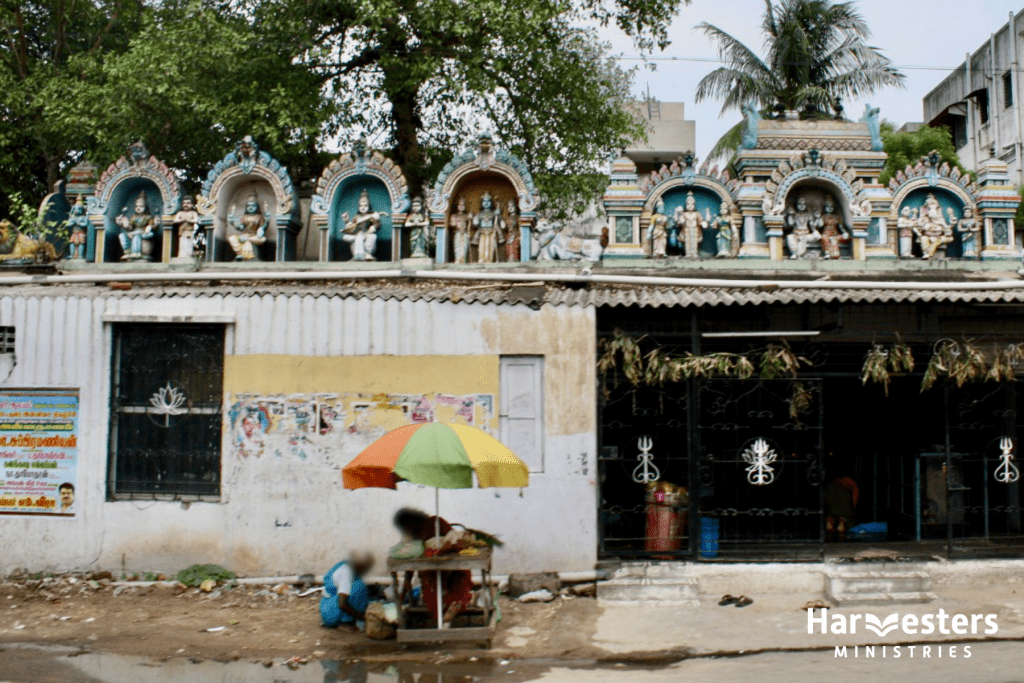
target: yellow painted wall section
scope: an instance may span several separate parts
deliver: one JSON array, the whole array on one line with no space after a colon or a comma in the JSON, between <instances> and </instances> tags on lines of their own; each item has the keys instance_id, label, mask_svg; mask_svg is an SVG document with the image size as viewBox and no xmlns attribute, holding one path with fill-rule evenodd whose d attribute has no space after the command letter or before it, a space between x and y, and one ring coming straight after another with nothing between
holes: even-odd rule
<instances>
[{"instance_id":1,"label":"yellow painted wall section","mask_svg":"<svg viewBox=\"0 0 1024 683\"><path fill-rule=\"evenodd\" d=\"M344 356L334 357L279 355L256 355L234 356L225 356L224 371L224 387L227 394L353 393L448 394L492 394L498 397L500 356Z\"/></svg>"}]
</instances>

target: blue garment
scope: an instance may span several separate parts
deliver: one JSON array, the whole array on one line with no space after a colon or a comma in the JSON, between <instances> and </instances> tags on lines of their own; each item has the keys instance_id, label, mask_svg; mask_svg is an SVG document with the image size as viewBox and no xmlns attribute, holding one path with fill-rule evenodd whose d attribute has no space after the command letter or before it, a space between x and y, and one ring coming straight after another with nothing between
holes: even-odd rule
<instances>
[{"instance_id":1,"label":"blue garment","mask_svg":"<svg viewBox=\"0 0 1024 683\"><path fill-rule=\"evenodd\" d=\"M333 566L324 576L324 590L327 595L320 600L320 612L322 620L324 626L333 627L343 624L355 623L355 619L349 614L341 611L338 605L338 591L333 578L334 573L343 565L348 563L342 561ZM364 612L368 605L368 591L365 583L359 578L353 577L351 592L348 596L348 604L358 612Z\"/></svg>"}]
</instances>

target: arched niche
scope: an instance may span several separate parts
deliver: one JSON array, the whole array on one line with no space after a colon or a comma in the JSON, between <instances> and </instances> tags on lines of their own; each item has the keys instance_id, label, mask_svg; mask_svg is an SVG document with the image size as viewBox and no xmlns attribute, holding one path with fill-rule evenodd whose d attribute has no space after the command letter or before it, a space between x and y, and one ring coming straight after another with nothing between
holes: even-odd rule
<instances>
[{"instance_id":1,"label":"arched niche","mask_svg":"<svg viewBox=\"0 0 1024 683\"><path fill-rule=\"evenodd\" d=\"M181 203L181 190L174 172L164 164L149 154L144 144L137 142L130 146L127 155L119 159L104 171L95 187L95 194L88 199L87 210L91 225L86 254L87 260L99 262L120 261L123 253L118 237L121 228L115 222L119 215L132 213L135 200L141 194L145 195L148 212L160 222L152 240L152 260L167 261L171 255L171 222Z\"/></svg>"},{"instance_id":2,"label":"arched niche","mask_svg":"<svg viewBox=\"0 0 1024 683\"><path fill-rule=\"evenodd\" d=\"M271 216L266 223L265 230L266 242L256 248L257 260L266 261L274 261L279 239L279 229L274 217L277 193L274 187L265 179L255 175L237 175L225 180L217 195L214 225L214 234L220 246L215 260L226 261L236 261L236 255L227 240L233 235L238 235L239 231L230 223L229 216L233 214L240 219L251 196L256 195L261 213Z\"/></svg>"},{"instance_id":3,"label":"arched niche","mask_svg":"<svg viewBox=\"0 0 1024 683\"><path fill-rule=\"evenodd\" d=\"M334 260L349 260L353 257L351 247L342 239L344 226L343 214L347 214L351 217L357 214L360 195L365 191L370 201L370 211L380 213L380 222L373 256L378 260L389 260L392 256L394 233L394 222L391 210L391 199L387 188L381 180L369 175L347 177L341 183L330 208L329 220L331 227L331 253L335 256Z\"/></svg>"},{"instance_id":4,"label":"arched niche","mask_svg":"<svg viewBox=\"0 0 1024 683\"><path fill-rule=\"evenodd\" d=\"M704 229L700 245L700 255L712 257L717 255L716 232L710 225L711 220L719 215L723 199L716 193L707 188L698 186L676 186L669 189L659 195L659 199L663 200L665 205L665 215L671 218L675 215L677 208L684 207L689 194L693 194L696 204L696 210L703 216L708 219L709 226Z\"/></svg>"},{"instance_id":5,"label":"arched niche","mask_svg":"<svg viewBox=\"0 0 1024 683\"><path fill-rule=\"evenodd\" d=\"M493 201L493 208L508 220L507 208L509 200L518 200L516 189L510 180L501 174L485 171L466 175L456 187L448 211L448 216L456 210L458 198L466 199L467 211L472 215L480 212L482 196L489 192ZM470 244L468 262L473 263L478 262L479 254L476 245ZM445 257L448 262L454 262L454 245L450 239ZM498 262L508 261L504 244L498 244Z\"/></svg>"},{"instance_id":6,"label":"arched niche","mask_svg":"<svg viewBox=\"0 0 1024 683\"><path fill-rule=\"evenodd\" d=\"M782 199L785 209L781 215L783 221L789 211L796 207L798 201L803 199L811 212L821 214L826 203L830 200L836 211L842 218L847 231L852 231L854 224L854 212L850 202L849 187L828 177L811 176L798 179L786 188L786 192ZM839 244L841 256L845 258L853 258L853 244L850 240ZM809 250L816 252L823 248L820 243L811 243Z\"/></svg>"},{"instance_id":7,"label":"arched niche","mask_svg":"<svg viewBox=\"0 0 1024 683\"><path fill-rule=\"evenodd\" d=\"M965 193L958 193L947 187L931 186L925 184L900 194L900 203L896 215L898 216L903 208L909 208L917 212L923 207L929 195L934 196L940 207L943 215L951 227L962 217L965 206L970 206L973 210L974 204L970 196ZM946 246L945 253L948 258L961 258L963 254L962 236L954 229L953 234L954 241ZM915 242L912 253L916 256L920 256L920 246ZM953 211L953 220L949 219L949 211Z\"/></svg>"},{"instance_id":8,"label":"arched niche","mask_svg":"<svg viewBox=\"0 0 1024 683\"><path fill-rule=\"evenodd\" d=\"M477 148L469 150L456 157L445 166L435 183L428 207L437 235L436 261L441 262L450 261L454 252L451 236L448 229L449 217L454 212L460 195L466 195L468 213L479 211L479 198L488 188L495 200L495 209L506 215L508 199L513 198L517 201L520 261L529 260L531 252L531 227L536 219L536 210L539 203L539 194L534 184L532 175L520 159L506 150L495 148L490 134L484 134L479 138ZM504 245L499 245L499 259L505 256Z\"/></svg>"},{"instance_id":9,"label":"arched niche","mask_svg":"<svg viewBox=\"0 0 1024 683\"><path fill-rule=\"evenodd\" d=\"M343 214L356 215L360 196L365 190L370 202L370 210L379 214L381 219L373 255L378 260L400 259L401 226L410 203L407 183L400 168L378 151L367 150L365 141L359 140L354 143L352 152L343 154L326 167L317 182L317 188L310 205L311 227L319 230L319 252L321 261L349 260L352 256L352 246L343 239L344 227Z\"/></svg>"},{"instance_id":10,"label":"arched niche","mask_svg":"<svg viewBox=\"0 0 1024 683\"><path fill-rule=\"evenodd\" d=\"M258 256L261 260L289 261L295 259L297 234L301 228L298 197L286 168L260 148L250 136L245 136L209 173L195 202L202 228L207 231L207 261L230 261L237 257L228 239L238 231L227 220L233 206L237 207L239 217L244 209L246 199L254 190L259 200L261 212L269 215L265 230L266 242L257 248Z\"/></svg>"}]
</instances>

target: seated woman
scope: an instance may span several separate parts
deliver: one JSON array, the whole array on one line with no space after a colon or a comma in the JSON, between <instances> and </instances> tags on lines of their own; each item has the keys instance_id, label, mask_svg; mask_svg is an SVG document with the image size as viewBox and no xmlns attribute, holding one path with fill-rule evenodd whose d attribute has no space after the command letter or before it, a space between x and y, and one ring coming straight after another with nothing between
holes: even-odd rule
<instances>
[{"instance_id":1,"label":"seated woman","mask_svg":"<svg viewBox=\"0 0 1024 683\"><path fill-rule=\"evenodd\" d=\"M449 623L471 603L473 587L472 576L470 570L441 571L441 580L443 621ZM407 539L427 541L436 535L435 518L415 509L403 508L396 513L394 523ZM438 617L437 598L437 577L435 571L419 571L423 602L435 623ZM452 528L448 522L441 518L436 518L439 523L440 536L446 535ZM411 581L411 572L407 572L401 598L403 600Z\"/></svg>"},{"instance_id":2,"label":"seated woman","mask_svg":"<svg viewBox=\"0 0 1024 683\"><path fill-rule=\"evenodd\" d=\"M366 585L362 579L372 568L375 559L369 554L352 553L349 560L338 562L325 574L323 594L320 604L320 613L324 627L334 627L344 624L354 624L363 620L368 603L368 593Z\"/></svg>"}]
</instances>

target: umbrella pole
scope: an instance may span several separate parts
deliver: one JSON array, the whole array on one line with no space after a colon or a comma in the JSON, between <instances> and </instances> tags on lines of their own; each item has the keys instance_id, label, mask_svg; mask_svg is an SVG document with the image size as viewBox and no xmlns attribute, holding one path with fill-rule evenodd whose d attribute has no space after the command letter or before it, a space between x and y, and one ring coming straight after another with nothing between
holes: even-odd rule
<instances>
[{"instance_id":1,"label":"umbrella pole","mask_svg":"<svg viewBox=\"0 0 1024 683\"><path fill-rule=\"evenodd\" d=\"M443 629L442 596L441 571L435 571L436 583L437 608L438 622L438 630ZM438 550L440 550L440 528L439 505L439 487L435 487L435 537L437 540Z\"/></svg>"}]
</instances>

